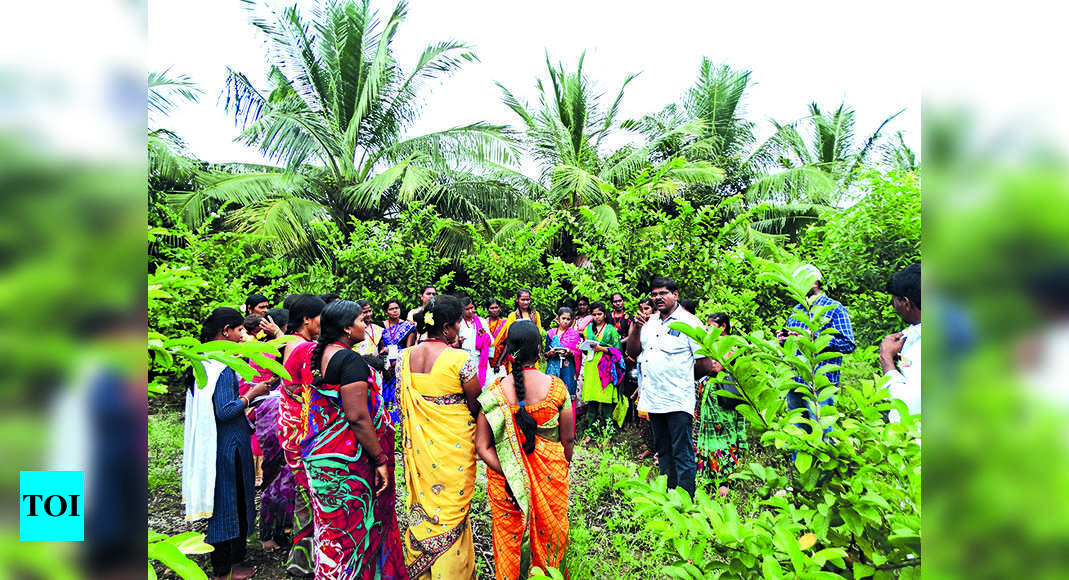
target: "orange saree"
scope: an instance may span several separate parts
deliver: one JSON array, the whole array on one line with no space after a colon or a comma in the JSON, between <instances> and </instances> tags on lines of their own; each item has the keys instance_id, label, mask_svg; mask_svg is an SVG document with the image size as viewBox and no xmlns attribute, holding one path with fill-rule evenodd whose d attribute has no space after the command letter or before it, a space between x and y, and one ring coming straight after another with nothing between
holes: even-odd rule
<instances>
[{"instance_id":1,"label":"orange saree","mask_svg":"<svg viewBox=\"0 0 1069 580\"><path fill-rule=\"evenodd\" d=\"M496 450L505 476L488 469L488 494L492 515L492 538L497 579L518 579L521 574L522 551L529 544L531 567L560 567L567 545L569 468L558 431L560 409L570 402L566 388L559 378L554 377L549 391L544 401L526 407L538 424L536 448L529 456L522 451L523 436L515 425L513 414L520 408L507 402L500 379L485 390L479 399L484 413L493 431ZM512 500L506 490L506 481L516 500Z\"/></svg>"}]
</instances>

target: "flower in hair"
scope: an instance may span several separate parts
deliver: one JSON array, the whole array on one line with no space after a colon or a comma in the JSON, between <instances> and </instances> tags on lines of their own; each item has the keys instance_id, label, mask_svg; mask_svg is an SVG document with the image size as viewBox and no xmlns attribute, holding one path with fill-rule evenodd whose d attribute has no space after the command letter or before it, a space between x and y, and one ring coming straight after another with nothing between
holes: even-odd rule
<instances>
[{"instance_id":1,"label":"flower in hair","mask_svg":"<svg viewBox=\"0 0 1069 580\"><path fill-rule=\"evenodd\" d=\"M434 324L434 320L432 312L428 311L424 314L423 320L425 324L433 326Z\"/></svg>"}]
</instances>

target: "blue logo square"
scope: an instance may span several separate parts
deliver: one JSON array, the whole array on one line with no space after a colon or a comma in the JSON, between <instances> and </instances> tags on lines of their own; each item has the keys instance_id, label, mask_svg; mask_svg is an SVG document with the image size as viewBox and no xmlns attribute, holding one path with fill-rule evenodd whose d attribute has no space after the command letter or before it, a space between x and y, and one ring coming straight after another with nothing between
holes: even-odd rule
<instances>
[{"instance_id":1,"label":"blue logo square","mask_svg":"<svg viewBox=\"0 0 1069 580\"><path fill-rule=\"evenodd\" d=\"M20 541L84 541L84 471L21 471L20 476L20 531Z\"/></svg>"}]
</instances>

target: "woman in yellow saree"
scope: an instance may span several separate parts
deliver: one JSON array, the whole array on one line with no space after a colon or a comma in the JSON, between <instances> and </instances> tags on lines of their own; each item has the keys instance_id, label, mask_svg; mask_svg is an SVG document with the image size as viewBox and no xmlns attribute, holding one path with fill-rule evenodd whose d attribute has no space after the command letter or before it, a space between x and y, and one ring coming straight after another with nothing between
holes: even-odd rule
<instances>
[{"instance_id":1,"label":"woman in yellow saree","mask_svg":"<svg viewBox=\"0 0 1069 580\"><path fill-rule=\"evenodd\" d=\"M531 320L540 333L543 332L539 314L536 310L531 307L532 301L531 289L521 288L517 290L515 302L515 309L505 320L504 325L496 335L492 346L496 351L502 348L505 342L510 327L516 322L520 320ZM502 362L506 374L511 372L511 364L507 356Z\"/></svg>"},{"instance_id":2,"label":"woman in yellow saree","mask_svg":"<svg viewBox=\"0 0 1069 580\"><path fill-rule=\"evenodd\" d=\"M475 487L475 454L473 441L480 388L477 365L469 360L468 352L448 346L457 336L462 315L461 302L450 296L437 296L430 299L416 320L419 332L428 334L424 342L403 352L398 367L400 408L402 417L407 530L404 535L407 568L412 579L465 579L474 577L476 562L469 514L471 500Z\"/></svg>"},{"instance_id":3,"label":"woman in yellow saree","mask_svg":"<svg viewBox=\"0 0 1069 580\"><path fill-rule=\"evenodd\" d=\"M567 546L569 469L574 443L574 417L567 389L559 378L543 374L533 366L538 360L542 337L532 324L516 324L511 327L507 340L507 352L512 355L515 365L511 376L499 379L479 396L482 410L478 418L475 449L487 465L488 486L487 491L492 514L492 533L496 578L512 580L527 576L521 568L525 550L529 550L531 567L560 567Z\"/></svg>"}]
</instances>

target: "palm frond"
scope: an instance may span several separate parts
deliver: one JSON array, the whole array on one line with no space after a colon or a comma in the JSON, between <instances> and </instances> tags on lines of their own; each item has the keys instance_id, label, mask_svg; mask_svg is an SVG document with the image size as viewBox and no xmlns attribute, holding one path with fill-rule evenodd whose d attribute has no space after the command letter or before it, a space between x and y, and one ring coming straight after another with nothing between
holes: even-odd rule
<instances>
[{"instance_id":1,"label":"palm frond","mask_svg":"<svg viewBox=\"0 0 1069 580\"><path fill-rule=\"evenodd\" d=\"M603 191L602 186L607 184L596 175L573 165L559 165L553 169L551 185L549 192L550 202L553 207L559 207L576 208L583 205L599 205L607 201L608 197Z\"/></svg>"},{"instance_id":2,"label":"palm frond","mask_svg":"<svg viewBox=\"0 0 1069 580\"><path fill-rule=\"evenodd\" d=\"M188 225L195 228L200 226L207 218L209 213L227 202L240 206L246 206L267 200L290 196L296 191L301 190L306 184L301 176L291 173L262 173L232 174L220 172L197 172L194 180L198 188L191 192L171 192L166 197L168 206Z\"/></svg>"},{"instance_id":3,"label":"palm frond","mask_svg":"<svg viewBox=\"0 0 1069 580\"><path fill-rule=\"evenodd\" d=\"M173 132L163 129L158 129L147 134L148 166L149 176L155 179L160 184L167 184L171 187L190 182L198 165L186 148L184 142Z\"/></svg>"},{"instance_id":4,"label":"palm frond","mask_svg":"<svg viewBox=\"0 0 1069 580\"><path fill-rule=\"evenodd\" d=\"M184 73L172 74L170 66L162 71L152 71L148 73L147 84L148 94L147 103L150 113L154 111L162 115L166 115L172 112L178 106L180 101L193 103L198 101L200 95L205 93L192 80L190 76Z\"/></svg>"},{"instance_id":5,"label":"palm frond","mask_svg":"<svg viewBox=\"0 0 1069 580\"><path fill-rule=\"evenodd\" d=\"M482 122L477 122L398 141L382 149L366 161L361 173L366 175L378 162L390 162L416 154L424 155L436 166L445 168L460 169L452 166L460 159L478 166L487 165L502 166L518 163L518 155L509 139L509 133L506 127Z\"/></svg>"},{"instance_id":6,"label":"palm frond","mask_svg":"<svg viewBox=\"0 0 1069 580\"><path fill-rule=\"evenodd\" d=\"M820 165L802 165L763 175L755 180L745 192L745 200L751 204L768 201L788 203L804 200L814 203L830 205L840 191L838 182L829 171L822 170Z\"/></svg>"},{"instance_id":7,"label":"palm frond","mask_svg":"<svg viewBox=\"0 0 1069 580\"><path fill-rule=\"evenodd\" d=\"M225 223L232 229L264 240L269 243L274 254L281 255L294 253L307 254L313 251L315 240L308 225L317 221L324 221L331 219L321 204L294 196L283 196L272 199L267 199L244 206L228 213Z\"/></svg>"},{"instance_id":8,"label":"palm frond","mask_svg":"<svg viewBox=\"0 0 1069 580\"><path fill-rule=\"evenodd\" d=\"M844 187L848 186L853 180L862 164L867 161L868 156L877 143L885 126L905 111L905 108L884 119L874 132L867 138L863 146L857 153L853 155L845 176Z\"/></svg>"}]
</instances>

